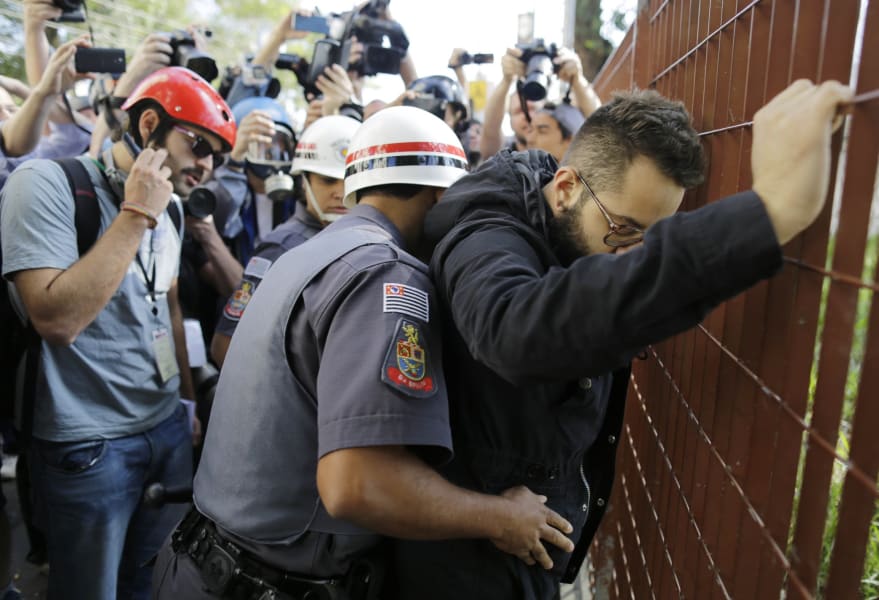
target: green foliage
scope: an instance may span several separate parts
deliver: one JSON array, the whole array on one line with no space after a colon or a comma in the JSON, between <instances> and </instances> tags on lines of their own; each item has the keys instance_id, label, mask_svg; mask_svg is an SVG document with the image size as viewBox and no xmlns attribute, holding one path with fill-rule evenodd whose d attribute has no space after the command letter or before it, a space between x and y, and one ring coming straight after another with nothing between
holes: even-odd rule
<instances>
[{"instance_id":1,"label":"green foliage","mask_svg":"<svg viewBox=\"0 0 879 600\"><path fill-rule=\"evenodd\" d=\"M836 451L844 460L848 458L852 422L855 416L867 339L870 311L873 299L873 292L867 288L859 290L853 333L852 345L844 394L844 401ZM827 515L821 552L818 579L818 592L822 594L828 578L839 519L839 512L846 472L845 467L837 461L834 465L830 484ZM870 527L861 586L861 598L879 599L879 503ZM830 280L826 278L823 287L809 391L809 413L814 402L817 385L821 344ZM862 277L864 281L874 281L879 253L879 235L869 237L866 248ZM801 487L807 437L804 442L797 487L797 496ZM828 244L827 266L831 267L836 241L833 236ZM863 393L859 400L867 402L867 393ZM791 540L796 516L793 517L790 535ZM807 413L807 421L811 420Z\"/></svg>"},{"instance_id":2,"label":"green foliage","mask_svg":"<svg viewBox=\"0 0 879 600\"><path fill-rule=\"evenodd\" d=\"M577 0L576 7L576 15L574 33L574 48L580 57L583 67L584 74L589 81L594 78L612 51L612 46L601 34L602 21L601 16L600 0Z\"/></svg>"}]
</instances>

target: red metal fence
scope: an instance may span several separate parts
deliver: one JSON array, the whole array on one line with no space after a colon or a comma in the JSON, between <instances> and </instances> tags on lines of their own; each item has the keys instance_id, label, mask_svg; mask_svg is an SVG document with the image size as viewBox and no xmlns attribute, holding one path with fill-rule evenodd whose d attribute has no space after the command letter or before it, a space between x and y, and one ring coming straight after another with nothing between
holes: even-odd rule
<instances>
[{"instance_id":1,"label":"red metal fence","mask_svg":"<svg viewBox=\"0 0 879 600\"><path fill-rule=\"evenodd\" d=\"M607 99L613 90L651 87L688 105L710 157L708 181L685 198L686 211L750 186L751 118L756 110L795 79L856 81L857 99L845 129L834 140L834 180L825 212L811 228L784 247L785 267L779 275L718 308L697 328L652 348L648 359L635 364L611 510L592 551L593 589L598 597L653 598L854 598L879 596L879 529L877 475L879 468L879 300L874 302L879 201L874 202L879 151L879 0L641 0L638 20L596 80L598 94Z\"/></svg>"}]
</instances>

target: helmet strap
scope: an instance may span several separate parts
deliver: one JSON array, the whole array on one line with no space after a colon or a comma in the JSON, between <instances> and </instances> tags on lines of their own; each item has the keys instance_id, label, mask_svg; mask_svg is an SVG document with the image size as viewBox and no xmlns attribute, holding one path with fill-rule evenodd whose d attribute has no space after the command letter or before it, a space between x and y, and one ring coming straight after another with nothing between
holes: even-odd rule
<instances>
[{"instance_id":1,"label":"helmet strap","mask_svg":"<svg viewBox=\"0 0 879 600\"><path fill-rule=\"evenodd\" d=\"M323 212L318 203L309 183L307 173L303 173L302 179L307 199L319 220L329 223L337 220L344 215L335 213L329 214Z\"/></svg>"}]
</instances>

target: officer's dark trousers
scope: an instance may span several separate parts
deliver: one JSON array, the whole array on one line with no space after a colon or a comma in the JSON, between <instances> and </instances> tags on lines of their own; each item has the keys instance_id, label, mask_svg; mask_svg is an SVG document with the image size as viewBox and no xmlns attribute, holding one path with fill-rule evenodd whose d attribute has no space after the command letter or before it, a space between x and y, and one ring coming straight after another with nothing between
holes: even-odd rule
<instances>
[{"instance_id":1,"label":"officer's dark trousers","mask_svg":"<svg viewBox=\"0 0 879 600\"><path fill-rule=\"evenodd\" d=\"M153 600L211 600L219 597L205 591L200 570L189 556L185 554L175 554L171 547L170 537L159 551L153 573L153 585L152 596Z\"/></svg>"},{"instance_id":2,"label":"officer's dark trousers","mask_svg":"<svg viewBox=\"0 0 879 600\"><path fill-rule=\"evenodd\" d=\"M559 597L559 584L556 576L537 567L529 567L516 557L501 552L487 540L450 540L441 542L426 542L396 541L394 547L394 566L393 577L396 581L396 600L450 600L467 599L490 600L553 600Z\"/></svg>"}]
</instances>

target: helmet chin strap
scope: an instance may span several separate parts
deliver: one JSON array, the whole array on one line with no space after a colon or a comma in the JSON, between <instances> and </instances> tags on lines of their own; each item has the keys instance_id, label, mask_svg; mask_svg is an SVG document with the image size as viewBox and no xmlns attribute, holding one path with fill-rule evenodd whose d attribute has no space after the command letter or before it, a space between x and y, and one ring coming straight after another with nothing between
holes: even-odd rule
<instances>
[{"instance_id":1,"label":"helmet chin strap","mask_svg":"<svg viewBox=\"0 0 879 600\"><path fill-rule=\"evenodd\" d=\"M309 183L308 178L304 173L302 178L308 202L316 214L319 220L329 223L337 220L344 215L336 213L324 213L321 209L314 195Z\"/></svg>"}]
</instances>

